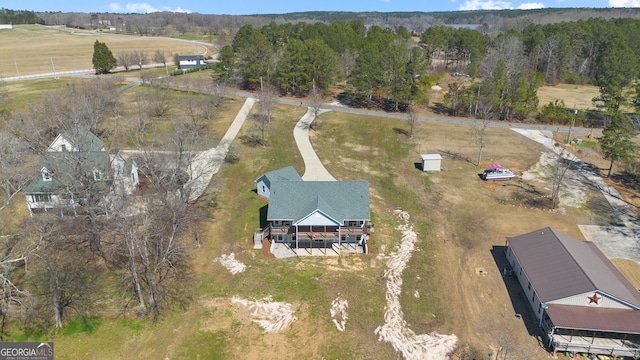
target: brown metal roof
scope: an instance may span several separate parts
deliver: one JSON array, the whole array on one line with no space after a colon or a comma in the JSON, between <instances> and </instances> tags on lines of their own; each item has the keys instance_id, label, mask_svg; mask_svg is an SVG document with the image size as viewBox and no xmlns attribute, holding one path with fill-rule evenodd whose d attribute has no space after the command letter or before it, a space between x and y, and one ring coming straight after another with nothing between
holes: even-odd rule
<instances>
[{"instance_id":1,"label":"brown metal roof","mask_svg":"<svg viewBox=\"0 0 640 360\"><path fill-rule=\"evenodd\" d=\"M597 247L594 243L579 240L554 229L548 227L515 237L507 237L508 243L542 302L548 302L597 290L640 310L640 294L606 257Z\"/></svg>"},{"instance_id":2,"label":"brown metal roof","mask_svg":"<svg viewBox=\"0 0 640 360\"><path fill-rule=\"evenodd\" d=\"M587 306L580 306L553 304L549 304L546 310L555 327L573 329L593 331L602 331L626 333L640 334L640 311L632 309L625 309L603 308Z\"/></svg>"}]
</instances>

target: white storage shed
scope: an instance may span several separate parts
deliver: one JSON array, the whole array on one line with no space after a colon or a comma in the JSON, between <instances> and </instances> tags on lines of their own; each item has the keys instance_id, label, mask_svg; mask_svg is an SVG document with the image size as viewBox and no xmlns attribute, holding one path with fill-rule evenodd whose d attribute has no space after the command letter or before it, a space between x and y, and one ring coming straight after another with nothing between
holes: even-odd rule
<instances>
[{"instance_id":1,"label":"white storage shed","mask_svg":"<svg viewBox=\"0 0 640 360\"><path fill-rule=\"evenodd\" d=\"M441 164L442 158L440 154L423 154L421 155L422 159L422 167L423 171L430 172L437 172L441 171Z\"/></svg>"}]
</instances>

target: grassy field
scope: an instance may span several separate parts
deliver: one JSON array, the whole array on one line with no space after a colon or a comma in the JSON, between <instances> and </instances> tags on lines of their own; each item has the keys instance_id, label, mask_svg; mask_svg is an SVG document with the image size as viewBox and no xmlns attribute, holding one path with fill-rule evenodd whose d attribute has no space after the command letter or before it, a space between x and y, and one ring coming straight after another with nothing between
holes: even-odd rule
<instances>
[{"instance_id":1,"label":"grassy field","mask_svg":"<svg viewBox=\"0 0 640 360\"><path fill-rule=\"evenodd\" d=\"M7 77L43 73L61 72L92 69L93 44L97 40L105 43L116 57L121 53L135 50L146 52L151 59L156 50L162 51L169 60L173 62L173 54L177 53L182 55L201 54L204 47L188 41L167 38L118 35L78 30L61 27L48 27L33 25L17 25L11 30L0 30L0 77Z\"/></svg>"}]
</instances>

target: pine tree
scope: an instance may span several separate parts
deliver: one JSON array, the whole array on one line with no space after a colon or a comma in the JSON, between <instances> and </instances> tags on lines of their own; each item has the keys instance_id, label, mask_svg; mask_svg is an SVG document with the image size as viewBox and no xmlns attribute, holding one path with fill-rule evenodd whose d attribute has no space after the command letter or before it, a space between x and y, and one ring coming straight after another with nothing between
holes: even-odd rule
<instances>
[{"instance_id":1,"label":"pine tree","mask_svg":"<svg viewBox=\"0 0 640 360\"><path fill-rule=\"evenodd\" d=\"M108 73L117 65L117 61L111 51L104 42L103 44L97 40L94 42L93 64L96 74L103 74Z\"/></svg>"},{"instance_id":2,"label":"pine tree","mask_svg":"<svg viewBox=\"0 0 640 360\"><path fill-rule=\"evenodd\" d=\"M603 129L603 135L600 139L600 145L605 159L610 160L610 165L608 171L607 178L611 175L613 165L615 161L619 160L627 163L631 162L635 158L638 147L634 142L633 139L638 133L635 129L631 120L625 115L621 113L615 113L610 123Z\"/></svg>"}]
</instances>

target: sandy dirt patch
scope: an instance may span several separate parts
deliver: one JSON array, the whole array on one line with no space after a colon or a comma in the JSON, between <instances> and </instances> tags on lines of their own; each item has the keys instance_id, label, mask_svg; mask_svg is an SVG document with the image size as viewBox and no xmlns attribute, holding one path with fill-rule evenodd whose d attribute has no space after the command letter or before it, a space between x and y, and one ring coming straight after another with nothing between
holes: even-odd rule
<instances>
[{"instance_id":1,"label":"sandy dirt patch","mask_svg":"<svg viewBox=\"0 0 640 360\"><path fill-rule=\"evenodd\" d=\"M385 273L387 289L385 312L385 323L374 331L378 336L380 341L385 341L391 343L395 350L401 353L405 359L446 359L455 347L458 338L454 335L444 335L433 332L429 334L417 334L407 326L400 303L400 298L402 290L402 274L408 263L414 250L417 240L417 235L409 221L410 215L406 212L396 209L395 214L404 222L397 228L402 234L401 244L397 251L391 253L387 258L387 269Z\"/></svg>"},{"instance_id":2,"label":"sandy dirt patch","mask_svg":"<svg viewBox=\"0 0 640 360\"><path fill-rule=\"evenodd\" d=\"M274 302L269 296L260 301L252 301L236 297L233 297L231 301L231 305L238 305L246 308L252 311L250 315L251 321L256 323L266 331L269 332L277 332L289 327L290 324L297 320L294 309L291 304L280 302Z\"/></svg>"},{"instance_id":3,"label":"sandy dirt patch","mask_svg":"<svg viewBox=\"0 0 640 360\"><path fill-rule=\"evenodd\" d=\"M569 169L565 174L558 198L560 207L567 206L575 208L581 208L586 202L586 194L588 187L583 176L577 170ZM528 170L523 172L522 177L523 180L533 180L541 182L545 184L545 188L550 194L553 186L553 172L558 160L558 154L551 152L543 152L538 163Z\"/></svg>"},{"instance_id":4,"label":"sandy dirt patch","mask_svg":"<svg viewBox=\"0 0 640 360\"><path fill-rule=\"evenodd\" d=\"M565 198L572 198L572 200L564 200L564 204L582 205L579 198L587 187L596 187L606 199L610 206L612 211L620 220L620 226L578 225L584 237L598 246L608 258L618 258L631 260L640 263L640 227L636 216L631 207L613 187L606 183L604 179L583 163L574 155L569 153L559 146L555 146L553 139L548 133L530 130L512 129L522 135L542 144L555 153L563 156L574 163L573 169L568 171L563 188ZM542 155L540 168L545 168L544 162L549 162L549 158L557 157L558 155ZM573 196L566 197L567 192L574 192ZM537 171L535 170L527 176L531 176Z\"/></svg>"},{"instance_id":5,"label":"sandy dirt patch","mask_svg":"<svg viewBox=\"0 0 640 360\"><path fill-rule=\"evenodd\" d=\"M343 332L345 329L346 322L348 318L348 315L346 311L348 307L348 301L338 294L338 297L332 301L330 312L332 320L336 327L339 331Z\"/></svg>"},{"instance_id":6,"label":"sandy dirt patch","mask_svg":"<svg viewBox=\"0 0 640 360\"><path fill-rule=\"evenodd\" d=\"M223 254L219 257L214 259L214 262L218 262L224 267L233 275L244 272L246 270L247 266L241 262L235 259L235 255L232 251L229 255Z\"/></svg>"}]
</instances>

